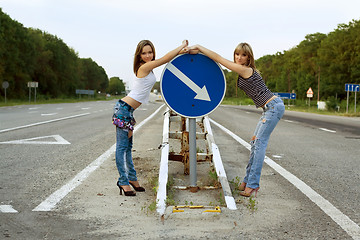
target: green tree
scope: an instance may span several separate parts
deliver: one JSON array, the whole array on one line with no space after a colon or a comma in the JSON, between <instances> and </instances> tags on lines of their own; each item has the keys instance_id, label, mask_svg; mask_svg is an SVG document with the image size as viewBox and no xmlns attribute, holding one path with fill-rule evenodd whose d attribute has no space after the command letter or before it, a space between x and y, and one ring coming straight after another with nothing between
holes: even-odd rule
<instances>
[{"instance_id":1,"label":"green tree","mask_svg":"<svg viewBox=\"0 0 360 240\"><path fill-rule=\"evenodd\" d=\"M38 95L47 98L68 97L75 96L75 89L90 89L103 91L107 88L109 83L107 75L104 69L91 59L80 59L74 49L70 48L58 37L37 29L26 28L21 24L13 20L0 9L0 82L9 81L9 88L6 92L10 98L25 99L28 94L27 82L31 81L35 81L39 82ZM3 90L1 87L0 91L2 94Z\"/></svg>"},{"instance_id":2,"label":"green tree","mask_svg":"<svg viewBox=\"0 0 360 240\"><path fill-rule=\"evenodd\" d=\"M111 77L109 83L109 85L107 89L107 92L113 95L115 95L123 93L125 90L125 86L123 82L123 80L118 77Z\"/></svg>"}]
</instances>

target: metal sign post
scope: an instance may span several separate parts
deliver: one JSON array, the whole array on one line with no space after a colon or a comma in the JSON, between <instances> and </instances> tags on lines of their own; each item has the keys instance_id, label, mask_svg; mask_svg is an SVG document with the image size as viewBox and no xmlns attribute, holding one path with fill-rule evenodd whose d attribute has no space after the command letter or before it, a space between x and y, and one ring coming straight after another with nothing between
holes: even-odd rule
<instances>
[{"instance_id":1,"label":"metal sign post","mask_svg":"<svg viewBox=\"0 0 360 240\"><path fill-rule=\"evenodd\" d=\"M313 96L313 91L311 87L307 90L307 96L309 99L309 108L310 106L310 101Z\"/></svg>"},{"instance_id":2,"label":"metal sign post","mask_svg":"<svg viewBox=\"0 0 360 240\"><path fill-rule=\"evenodd\" d=\"M196 118L190 118L189 121L189 159L190 165L189 163L190 171L190 189L195 188L196 188L197 184L197 165L196 138Z\"/></svg>"},{"instance_id":3,"label":"metal sign post","mask_svg":"<svg viewBox=\"0 0 360 240\"><path fill-rule=\"evenodd\" d=\"M4 87L5 95L5 104L7 101L6 90L9 86L9 83L6 81L5 80L2 84L3 89Z\"/></svg>"},{"instance_id":4,"label":"metal sign post","mask_svg":"<svg viewBox=\"0 0 360 240\"><path fill-rule=\"evenodd\" d=\"M202 54L184 54L176 57L167 64L164 69L161 77L160 84L162 97L169 108L181 116L189 118L189 145L190 177L190 189L197 189L197 175L196 171L197 165L196 140L196 118L204 116L214 111L224 98L226 87L226 83L224 74L219 64Z\"/></svg>"},{"instance_id":5,"label":"metal sign post","mask_svg":"<svg viewBox=\"0 0 360 240\"><path fill-rule=\"evenodd\" d=\"M36 104L36 89L38 86L38 82L28 82L29 92L29 104L31 101L31 88L35 88L35 92L34 101Z\"/></svg>"},{"instance_id":6,"label":"metal sign post","mask_svg":"<svg viewBox=\"0 0 360 240\"><path fill-rule=\"evenodd\" d=\"M348 113L349 97L349 92L355 92L355 104L354 111L356 114L356 104L357 96L357 92L359 92L360 84L345 84L345 90L347 93L347 102L346 113Z\"/></svg>"}]
</instances>

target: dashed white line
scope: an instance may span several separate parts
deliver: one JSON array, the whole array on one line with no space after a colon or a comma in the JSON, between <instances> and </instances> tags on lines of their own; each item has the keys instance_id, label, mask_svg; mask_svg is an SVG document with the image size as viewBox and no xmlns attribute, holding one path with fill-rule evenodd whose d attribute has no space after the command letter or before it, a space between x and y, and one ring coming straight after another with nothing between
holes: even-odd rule
<instances>
[{"instance_id":1,"label":"dashed white line","mask_svg":"<svg viewBox=\"0 0 360 240\"><path fill-rule=\"evenodd\" d=\"M302 192L312 201L325 213L329 216L345 231L354 239L360 240L360 227L353 221L347 216L334 206L328 201L301 180L268 157L266 156L264 162L276 171L281 175ZM251 150L251 145L233 133L229 130L218 123L210 119L210 121L232 137L241 144L249 150Z\"/></svg>"},{"instance_id":2,"label":"dashed white line","mask_svg":"<svg viewBox=\"0 0 360 240\"><path fill-rule=\"evenodd\" d=\"M331 130L324 128L319 128L320 130L333 133L337 133L336 132L335 130Z\"/></svg>"},{"instance_id":3,"label":"dashed white line","mask_svg":"<svg viewBox=\"0 0 360 240\"><path fill-rule=\"evenodd\" d=\"M50 116L58 114L56 113L43 113L45 114L41 114L41 116Z\"/></svg>"}]
</instances>

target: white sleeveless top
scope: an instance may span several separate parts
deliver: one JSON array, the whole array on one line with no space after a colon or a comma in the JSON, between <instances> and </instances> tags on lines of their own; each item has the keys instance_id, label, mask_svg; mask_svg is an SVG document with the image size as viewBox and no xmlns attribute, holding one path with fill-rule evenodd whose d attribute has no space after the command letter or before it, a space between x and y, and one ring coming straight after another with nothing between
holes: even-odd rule
<instances>
[{"instance_id":1,"label":"white sleeveless top","mask_svg":"<svg viewBox=\"0 0 360 240\"><path fill-rule=\"evenodd\" d=\"M133 82L132 89L128 95L128 96L141 103L148 103L149 99L150 92L154 85L156 81L156 78L153 72L151 71L148 75L142 78L137 78L136 76Z\"/></svg>"}]
</instances>

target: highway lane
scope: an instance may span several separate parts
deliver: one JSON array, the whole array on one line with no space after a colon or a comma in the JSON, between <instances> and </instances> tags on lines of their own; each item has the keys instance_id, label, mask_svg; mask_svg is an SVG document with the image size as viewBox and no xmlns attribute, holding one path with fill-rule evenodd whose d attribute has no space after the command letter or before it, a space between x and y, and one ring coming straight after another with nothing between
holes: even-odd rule
<instances>
[{"instance_id":1,"label":"highway lane","mask_svg":"<svg viewBox=\"0 0 360 240\"><path fill-rule=\"evenodd\" d=\"M97 102L86 102L70 104L53 104L29 106L8 107L0 109L1 123L1 130L6 132L0 133L0 174L1 178L0 201L2 205L12 205L15 210L20 212L32 210L49 195L72 178L89 164L111 147L115 142L115 129L111 122L111 118L115 101L101 101ZM140 122L163 103L155 103L140 107L136 112L135 117ZM14 128L38 123L42 123L38 125L10 130ZM60 140L55 137L60 135ZM31 138L40 138L34 140Z\"/></svg>"},{"instance_id":2,"label":"highway lane","mask_svg":"<svg viewBox=\"0 0 360 240\"><path fill-rule=\"evenodd\" d=\"M348 138L355 138L360 139L360 119L355 117L346 117L330 115L324 115L302 112L291 111L287 111L283 118L284 121L298 123L308 127L320 128L324 131L328 131L331 132L335 131L340 134ZM262 109L257 109L252 106L236 106L242 109L247 112L261 113ZM227 107L232 107L231 105Z\"/></svg>"},{"instance_id":3,"label":"highway lane","mask_svg":"<svg viewBox=\"0 0 360 240\"><path fill-rule=\"evenodd\" d=\"M66 233L62 233L62 229L69 229L69 234L88 230L88 221L76 221L62 218L66 213L57 208L47 213L31 212L34 208L112 146L115 142L115 132L110 120L114 101L28 106L0 109L1 130L42 122L50 121L43 124L0 133L0 142L58 135L71 144L48 144L57 140L53 137L40 139L44 144L31 144L27 143L19 144L0 144L0 205L11 205L20 213L13 215L1 213L0 227L25 233L29 239L37 239L44 236L44 229L34 229L43 225L56 235L66 238ZM358 225L360 221L358 200L360 194L357 186L359 182L359 140L356 136L356 119L338 118L333 124L343 124L354 130L355 135L337 128L335 133L321 130L322 126L319 122L328 122L325 128L334 129L331 118L310 114L286 112L273 134L266 154L287 170L302 180ZM316 231L327 230L324 236L343 236L344 240L350 237L314 204L310 203L306 196L265 165L262 177L259 197L262 202L270 201L271 205L264 208L260 202L258 216L265 214L272 208L280 209L289 202L300 202L305 208L297 206L293 212L287 215L281 212L275 212L270 218L274 225L281 224L285 228L287 224L300 228L292 234L311 238L320 236ZM250 139L261 112L252 107L234 106L221 106L211 114L210 118L226 127L245 140ZM215 140L219 147L227 174L230 180L236 177L243 177L249 151L229 137L220 129L213 125ZM134 113L139 123L157 109L162 103L152 102L148 105L144 105ZM267 236L272 233L276 237L284 236L280 229L267 229L259 225L259 232L247 236ZM82 202L83 195L71 194L67 202ZM246 218L240 207L239 211L230 214L234 217L238 215ZM96 182L87 182L88 187L100 185ZM70 116L77 116L53 122L51 120L61 119ZM33 113L33 107L40 107L37 113ZM296 211L299 219L292 216ZM162 125L157 128L162 132ZM59 109L52 115L54 109ZM268 215L263 219L269 219ZM108 222L108 218L102 221ZM308 121L303 119L313 119Z\"/></svg>"},{"instance_id":4,"label":"highway lane","mask_svg":"<svg viewBox=\"0 0 360 240\"><path fill-rule=\"evenodd\" d=\"M357 203L360 198L360 190L358 186L360 182L360 139L358 134L360 131L360 119L354 118L326 116L315 114L309 114L286 111L284 117L279 123L272 135L270 141L266 154L284 168L299 178L356 223L358 226L360 223L360 205ZM261 111L257 110L253 107L243 106L221 106L215 112L210 115L210 117L230 130L240 137L247 141L251 138ZM240 175L230 167L229 171L234 176ZM239 159L242 163L242 167L246 167L246 163ZM324 128L333 130L335 131L324 131Z\"/></svg>"}]
</instances>

